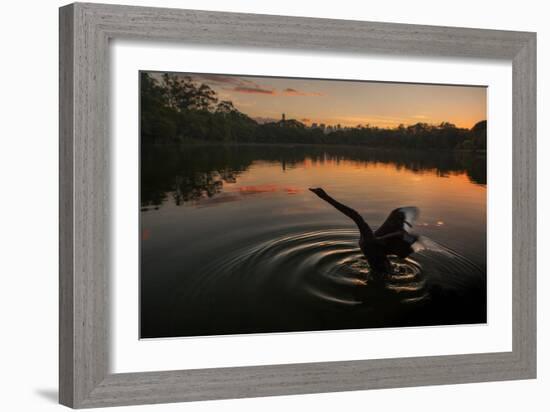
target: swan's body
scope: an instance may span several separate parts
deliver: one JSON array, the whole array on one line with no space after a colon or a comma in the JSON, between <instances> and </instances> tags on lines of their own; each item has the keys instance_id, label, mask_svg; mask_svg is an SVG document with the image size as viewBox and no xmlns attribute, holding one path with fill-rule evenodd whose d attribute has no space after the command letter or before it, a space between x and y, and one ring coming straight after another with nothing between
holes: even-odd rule
<instances>
[{"instance_id":1,"label":"swan's body","mask_svg":"<svg viewBox=\"0 0 550 412\"><path fill-rule=\"evenodd\" d=\"M391 266L388 256L395 255L404 258L414 252L413 246L418 239L418 236L409 232L412 225L418 214L418 209L415 207L404 207L393 210L383 224L374 232L357 211L338 202L327 194L322 188L309 189L322 199L326 201L351 219L355 222L360 232L359 246L362 252L372 269L378 272L391 272Z\"/></svg>"}]
</instances>

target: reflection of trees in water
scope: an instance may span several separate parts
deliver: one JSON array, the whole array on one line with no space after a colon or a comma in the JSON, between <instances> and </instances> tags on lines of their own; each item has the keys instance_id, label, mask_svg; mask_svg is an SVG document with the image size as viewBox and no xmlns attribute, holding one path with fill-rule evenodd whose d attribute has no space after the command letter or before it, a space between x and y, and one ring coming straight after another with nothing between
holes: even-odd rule
<instances>
[{"instance_id":1,"label":"reflection of trees in water","mask_svg":"<svg viewBox=\"0 0 550 412\"><path fill-rule=\"evenodd\" d=\"M228 149L223 147L170 145L142 147L141 160L141 206L161 205L170 193L173 197L176 204L177 204L205 197L212 197L216 194L221 192L224 183L235 183L238 175L249 167L252 161L241 156L235 147Z\"/></svg>"},{"instance_id":2,"label":"reflection of trees in water","mask_svg":"<svg viewBox=\"0 0 550 412\"><path fill-rule=\"evenodd\" d=\"M475 153L465 152L457 152L453 154L457 159L457 160L472 182L483 185L487 185L487 176L486 155L476 155Z\"/></svg>"},{"instance_id":3,"label":"reflection of trees in water","mask_svg":"<svg viewBox=\"0 0 550 412\"><path fill-rule=\"evenodd\" d=\"M223 183L217 172L207 172L202 174L197 174L193 176L175 176L175 187L173 193L174 200L177 206L184 202L206 196L212 198L215 194L220 193L223 187Z\"/></svg>"},{"instance_id":4,"label":"reflection of trees in water","mask_svg":"<svg viewBox=\"0 0 550 412\"><path fill-rule=\"evenodd\" d=\"M224 183L235 183L241 173L247 170L254 161L280 162L282 169L297 167L307 159L314 163L349 161L365 164L379 163L392 164L398 169L405 169L417 173L429 171L441 176L457 173L466 173L473 183L486 185L486 156L469 152L443 151L382 150L354 147L259 145L229 145L225 146L169 145L149 146L142 146L141 161L141 203L143 207L162 204L170 194L177 205L193 200L214 196L222 191Z\"/></svg>"}]
</instances>

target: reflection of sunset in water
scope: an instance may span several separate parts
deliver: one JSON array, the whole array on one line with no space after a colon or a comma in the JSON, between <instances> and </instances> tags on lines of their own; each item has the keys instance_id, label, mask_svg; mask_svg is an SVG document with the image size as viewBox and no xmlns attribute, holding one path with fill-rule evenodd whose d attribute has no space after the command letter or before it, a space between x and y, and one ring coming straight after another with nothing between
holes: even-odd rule
<instances>
[{"instance_id":1,"label":"reflection of sunset in water","mask_svg":"<svg viewBox=\"0 0 550 412\"><path fill-rule=\"evenodd\" d=\"M212 197L204 197L192 203L197 206L243 200L241 196L256 195L279 195L286 194L308 196L305 192L310 187L322 186L327 189L344 195L365 196L361 203L369 197L371 201L378 201L381 196L399 192L401 196L407 195L411 204L421 202L436 210L438 203L447 203L454 198L459 198L485 210L486 189L484 185L474 184L466 173L460 172L441 174L434 170L424 170L415 172L386 163L364 163L346 160L331 160L317 161L307 158L302 162L294 164L292 168L282 168L280 163L259 161L252 164L249 170L243 173L233 182L223 184L222 192ZM444 226L444 220L437 218L429 222L421 219L417 224L422 225Z\"/></svg>"},{"instance_id":2,"label":"reflection of sunset in water","mask_svg":"<svg viewBox=\"0 0 550 412\"><path fill-rule=\"evenodd\" d=\"M293 195L301 193L304 189L293 186L283 186L275 184L262 184L242 186L236 183L234 184L230 183L225 185L225 189L213 197L209 197L205 195L196 199L191 202L193 205L198 207L211 206L218 204L244 200L245 197L252 195L280 194Z\"/></svg>"},{"instance_id":3,"label":"reflection of sunset in water","mask_svg":"<svg viewBox=\"0 0 550 412\"><path fill-rule=\"evenodd\" d=\"M240 186L237 187L239 193L245 195L250 194L269 193L280 192L284 192L288 194L295 194L300 193L303 189L298 188L291 186L282 186L275 184L260 184L262 185Z\"/></svg>"},{"instance_id":4,"label":"reflection of sunset in water","mask_svg":"<svg viewBox=\"0 0 550 412\"><path fill-rule=\"evenodd\" d=\"M181 336L280 331L341 329L388 326L476 323L485 322L486 226L486 180L485 157L471 153L433 152L394 152L345 147L242 145L151 149L147 165L156 165L142 174L141 241L143 306L157 317L142 317L148 336ZM322 187L339 201L355 209L375 230L394 208L416 205L421 213L412 230L430 240L405 260L393 261L395 271L381 287L371 278L368 264L358 246L359 231L353 222L308 191L309 187Z\"/></svg>"}]
</instances>

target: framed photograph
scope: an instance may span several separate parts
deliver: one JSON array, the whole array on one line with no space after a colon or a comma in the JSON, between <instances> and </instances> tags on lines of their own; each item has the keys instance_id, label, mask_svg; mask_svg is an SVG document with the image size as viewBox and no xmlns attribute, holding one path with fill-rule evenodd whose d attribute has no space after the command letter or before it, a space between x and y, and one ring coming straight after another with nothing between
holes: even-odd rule
<instances>
[{"instance_id":1,"label":"framed photograph","mask_svg":"<svg viewBox=\"0 0 550 412\"><path fill-rule=\"evenodd\" d=\"M60 403L77 408L536 378L535 223L536 35L532 33L77 3L60 8Z\"/></svg>"}]
</instances>

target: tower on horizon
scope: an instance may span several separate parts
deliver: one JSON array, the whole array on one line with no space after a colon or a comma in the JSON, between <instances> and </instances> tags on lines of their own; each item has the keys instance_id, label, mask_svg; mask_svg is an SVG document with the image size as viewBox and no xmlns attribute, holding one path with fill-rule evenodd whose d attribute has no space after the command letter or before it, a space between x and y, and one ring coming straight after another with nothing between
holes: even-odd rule
<instances>
[{"instance_id":1,"label":"tower on horizon","mask_svg":"<svg viewBox=\"0 0 550 412\"><path fill-rule=\"evenodd\" d=\"M282 117L281 121L284 122L286 121L285 114L286 113L282 113Z\"/></svg>"}]
</instances>

